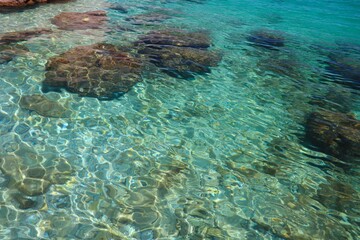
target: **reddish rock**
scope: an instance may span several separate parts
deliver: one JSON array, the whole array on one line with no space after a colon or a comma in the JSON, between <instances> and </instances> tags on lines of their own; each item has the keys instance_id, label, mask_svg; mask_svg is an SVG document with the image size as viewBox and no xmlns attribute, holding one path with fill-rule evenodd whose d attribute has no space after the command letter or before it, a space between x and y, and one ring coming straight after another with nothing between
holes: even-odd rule
<instances>
[{"instance_id":1,"label":"reddish rock","mask_svg":"<svg viewBox=\"0 0 360 240\"><path fill-rule=\"evenodd\" d=\"M0 0L0 7L13 8L18 8L34 5L38 3L63 3L73 1L75 0Z\"/></svg>"},{"instance_id":2,"label":"reddish rock","mask_svg":"<svg viewBox=\"0 0 360 240\"><path fill-rule=\"evenodd\" d=\"M33 5L37 3L44 3L48 1L46 0L0 0L0 7L22 7L30 5Z\"/></svg>"},{"instance_id":3,"label":"reddish rock","mask_svg":"<svg viewBox=\"0 0 360 240\"><path fill-rule=\"evenodd\" d=\"M88 12L82 12L84 13L76 12L63 12L56 16L51 20L52 23L57 26L61 29L66 30L74 30L95 29L102 28L105 24L107 20L107 16L105 11L92 11Z\"/></svg>"},{"instance_id":4,"label":"reddish rock","mask_svg":"<svg viewBox=\"0 0 360 240\"><path fill-rule=\"evenodd\" d=\"M21 41L25 41L31 39L31 38L39 36L43 34L47 34L52 33L52 30L50 29L46 29L42 28L40 29L35 29L23 31L15 32L10 32L2 34L0 34L0 44L6 44L15 43Z\"/></svg>"},{"instance_id":5,"label":"reddish rock","mask_svg":"<svg viewBox=\"0 0 360 240\"><path fill-rule=\"evenodd\" d=\"M121 50L110 44L96 44L92 45L84 46L74 48L56 57L50 59L47 65L47 69L46 78L43 83L43 91L47 92L53 90L57 91L61 88L64 88L71 92L77 93L81 96L96 97L100 99L112 99L130 90L131 87L141 80L141 62L126 52Z\"/></svg>"},{"instance_id":6,"label":"reddish rock","mask_svg":"<svg viewBox=\"0 0 360 240\"><path fill-rule=\"evenodd\" d=\"M328 111L320 111L318 112L313 112L309 117L307 121L306 128L307 136L310 141L322 151L329 154L343 159L347 159L350 157L360 157L360 121L351 116L346 114Z\"/></svg>"}]
</instances>

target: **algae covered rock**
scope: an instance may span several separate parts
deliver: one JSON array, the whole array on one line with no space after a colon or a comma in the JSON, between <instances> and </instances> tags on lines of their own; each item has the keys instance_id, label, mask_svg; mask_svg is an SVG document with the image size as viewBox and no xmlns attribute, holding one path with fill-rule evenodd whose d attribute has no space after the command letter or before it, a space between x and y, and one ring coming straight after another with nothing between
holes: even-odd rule
<instances>
[{"instance_id":1,"label":"algae covered rock","mask_svg":"<svg viewBox=\"0 0 360 240\"><path fill-rule=\"evenodd\" d=\"M197 31L199 32L189 32L183 31L176 29L165 29L167 30L152 31L140 37L137 44L143 44L154 45L154 47L171 46L183 47L200 48L208 48L211 44L211 40L209 35L205 32Z\"/></svg>"},{"instance_id":2,"label":"algae covered rock","mask_svg":"<svg viewBox=\"0 0 360 240\"><path fill-rule=\"evenodd\" d=\"M71 92L77 93L81 96L94 97L101 99L109 100L117 97L129 91L131 87L141 80L141 72L142 66L141 61L133 56L129 53L109 44L94 44L92 45L76 47L58 56L51 58L48 63L46 69L46 78L43 82L43 91L45 92L53 90L58 91L63 88Z\"/></svg>"},{"instance_id":3,"label":"algae covered rock","mask_svg":"<svg viewBox=\"0 0 360 240\"><path fill-rule=\"evenodd\" d=\"M22 108L34 111L40 115L44 116L45 117L66 118L70 117L71 113L71 111L59 103L55 101L50 100L46 97L42 95L36 94L32 95L22 96L19 103Z\"/></svg>"},{"instance_id":4,"label":"algae covered rock","mask_svg":"<svg viewBox=\"0 0 360 240\"><path fill-rule=\"evenodd\" d=\"M22 7L30 5L33 5L37 3L44 3L48 1L46 0L0 0L0 7Z\"/></svg>"},{"instance_id":5,"label":"algae covered rock","mask_svg":"<svg viewBox=\"0 0 360 240\"><path fill-rule=\"evenodd\" d=\"M185 78L192 78L196 74L210 73L211 67L215 67L221 59L221 56L218 52L206 50L211 45L211 41L209 35L203 32L188 32L177 30L169 30L153 31L145 35L140 37L136 44L140 48L138 52L147 56L151 62L158 66L161 70L174 77Z\"/></svg>"},{"instance_id":6,"label":"algae covered rock","mask_svg":"<svg viewBox=\"0 0 360 240\"><path fill-rule=\"evenodd\" d=\"M44 34L48 34L52 33L52 30L51 29L43 28L37 28L35 29L27 30L23 31L9 32L1 34L0 35L0 47L2 43L3 44L7 44L14 43L22 41L25 41L35 37L37 37Z\"/></svg>"},{"instance_id":7,"label":"algae covered rock","mask_svg":"<svg viewBox=\"0 0 360 240\"><path fill-rule=\"evenodd\" d=\"M326 153L346 160L349 157L360 157L360 121L353 116L342 113L327 111L319 111L311 113L307 120L306 131L307 138L322 151Z\"/></svg>"},{"instance_id":8,"label":"algae covered rock","mask_svg":"<svg viewBox=\"0 0 360 240\"><path fill-rule=\"evenodd\" d=\"M30 7L28 6L33 6L42 3L64 3L72 1L75 1L73 0L0 0L0 8L1 6L0 13L2 13L11 12L16 9L24 9Z\"/></svg>"},{"instance_id":9,"label":"algae covered rock","mask_svg":"<svg viewBox=\"0 0 360 240\"><path fill-rule=\"evenodd\" d=\"M191 78L194 73L202 74L203 73L211 73L211 67L215 67L221 58L218 53L211 51L207 51L200 49L191 48L171 47L165 47L161 49L156 49L148 48L141 52L151 56L151 61L169 75L174 77Z\"/></svg>"},{"instance_id":10,"label":"algae covered rock","mask_svg":"<svg viewBox=\"0 0 360 240\"><path fill-rule=\"evenodd\" d=\"M107 20L107 15L105 11L102 11L98 10L100 11L80 12L63 12L54 17L51 21L51 22L59 28L65 30L76 30L93 29L97 29L102 28L105 24Z\"/></svg>"},{"instance_id":11,"label":"algae covered rock","mask_svg":"<svg viewBox=\"0 0 360 240\"><path fill-rule=\"evenodd\" d=\"M285 39L283 33L277 31L265 29L260 29L262 30L256 30L250 33L248 37L247 38L248 43L255 46L264 48L272 50L275 50L285 45Z\"/></svg>"},{"instance_id":12,"label":"algae covered rock","mask_svg":"<svg viewBox=\"0 0 360 240\"><path fill-rule=\"evenodd\" d=\"M3 46L0 42L0 64L5 64L11 61L17 56L22 55L26 55L29 51L27 48L21 45L15 44L3 44Z\"/></svg>"},{"instance_id":13,"label":"algae covered rock","mask_svg":"<svg viewBox=\"0 0 360 240\"><path fill-rule=\"evenodd\" d=\"M149 12L151 13L145 13L132 16L126 18L125 20L130 22L131 24L138 25L149 25L158 24L172 17L169 17L171 16L165 14L153 12Z\"/></svg>"},{"instance_id":14,"label":"algae covered rock","mask_svg":"<svg viewBox=\"0 0 360 240\"><path fill-rule=\"evenodd\" d=\"M345 54L340 53L338 54L330 54L326 63L326 70L330 73L329 77L335 79L335 81L351 86L351 87L360 88L360 57L355 55Z\"/></svg>"}]
</instances>

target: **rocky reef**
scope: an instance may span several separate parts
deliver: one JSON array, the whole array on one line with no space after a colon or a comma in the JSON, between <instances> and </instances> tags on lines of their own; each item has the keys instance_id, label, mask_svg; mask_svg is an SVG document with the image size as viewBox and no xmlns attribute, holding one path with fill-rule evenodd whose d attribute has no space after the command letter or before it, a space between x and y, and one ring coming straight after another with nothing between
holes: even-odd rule
<instances>
[{"instance_id":1,"label":"rocky reef","mask_svg":"<svg viewBox=\"0 0 360 240\"><path fill-rule=\"evenodd\" d=\"M76 47L58 56L51 58L48 63L46 69L47 71L45 80L43 82L43 91L45 92L54 90L58 91L63 88L71 92L77 93L82 96L94 97L105 100L113 99L130 90L131 87L141 80L141 75L142 65L141 61L133 56L129 53L109 44L94 44L92 45Z\"/></svg>"},{"instance_id":2,"label":"rocky reef","mask_svg":"<svg viewBox=\"0 0 360 240\"><path fill-rule=\"evenodd\" d=\"M265 29L261 29L263 30L256 30L250 33L246 39L247 39L248 43L254 46L268 49L272 50L276 50L281 47L285 46L285 39L284 34L278 31L271 30Z\"/></svg>"},{"instance_id":3,"label":"rocky reef","mask_svg":"<svg viewBox=\"0 0 360 240\"><path fill-rule=\"evenodd\" d=\"M37 6L38 4L45 3L64 3L72 1L75 1L73 0L0 0L0 13L10 13L16 11L28 9L31 7Z\"/></svg>"},{"instance_id":4,"label":"rocky reef","mask_svg":"<svg viewBox=\"0 0 360 240\"><path fill-rule=\"evenodd\" d=\"M49 1L45 0L0 0L0 6L3 7L22 7L30 5L33 5L39 3L45 3Z\"/></svg>"},{"instance_id":5,"label":"rocky reef","mask_svg":"<svg viewBox=\"0 0 360 240\"><path fill-rule=\"evenodd\" d=\"M41 28L37 29L32 29L23 31L11 32L0 34L0 45L10 44L28 40L32 38L37 37L44 34L48 34L52 33L52 30L50 29L44 28Z\"/></svg>"},{"instance_id":6,"label":"rocky reef","mask_svg":"<svg viewBox=\"0 0 360 240\"><path fill-rule=\"evenodd\" d=\"M346 54L339 53L341 54L330 54L326 63L326 69L329 74L330 72L330 78L335 78L336 81L359 89L360 87L360 57L353 56Z\"/></svg>"},{"instance_id":7,"label":"rocky reef","mask_svg":"<svg viewBox=\"0 0 360 240\"><path fill-rule=\"evenodd\" d=\"M145 35L140 37L136 44L139 49L139 53L143 54L149 58L150 62L161 68L161 70L174 77L185 78L190 78L194 77L194 74L199 74L208 73L211 71L211 67L215 67L221 59L221 55L217 52L208 50L211 44L210 36L204 32L189 32L178 30L166 29L168 30L152 31Z\"/></svg>"},{"instance_id":8,"label":"rocky reef","mask_svg":"<svg viewBox=\"0 0 360 240\"><path fill-rule=\"evenodd\" d=\"M309 115L306 125L306 135L310 142L316 146L322 151L331 155L345 160L352 157L360 157L360 121L355 118L354 116L342 113L327 111L323 110L321 111L314 112Z\"/></svg>"},{"instance_id":9,"label":"rocky reef","mask_svg":"<svg viewBox=\"0 0 360 240\"><path fill-rule=\"evenodd\" d=\"M19 103L22 108L34 111L40 115L47 117L61 118L70 117L71 113L71 111L59 103L55 101L50 100L46 97L42 95L37 94L33 95L22 96Z\"/></svg>"},{"instance_id":10,"label":"rocky reef","mask_svg":"<svg viewBox=\"0 0 360 240\"><path fill-rule=\"evenodd\" d=\"M95 29L102 28L106 22L107 20L107 15L105 11L91 11L87 12L63 12L54 17L51 21L51 22L59 28L63 30L74 30Z\"/></svg>"},{"instance_id":11,"label":"rocky reef","mask_svg":"<svg viewBox=\"0 0 360 240\"><path fill-rule=\"evenodd\" d=\"M21 55L28 53L29 50L25 47L21 45L16 44L8 45L1 45L0 43L0 64L5 64L13 60L16 56Z\"/></svg>"},{"instance_id":12,"label":"rocky reef","mask_svg":"<svg viewBox=\"0 0 360 240\"><path fill-rule=\"evenodd\" d=\"M151 13L145 13L127 17L125 20L135 25L150 25L159 24L168 19L171 18L170 16L165 14L153 12L149 12Z\"/></svg>"}]
</instances>

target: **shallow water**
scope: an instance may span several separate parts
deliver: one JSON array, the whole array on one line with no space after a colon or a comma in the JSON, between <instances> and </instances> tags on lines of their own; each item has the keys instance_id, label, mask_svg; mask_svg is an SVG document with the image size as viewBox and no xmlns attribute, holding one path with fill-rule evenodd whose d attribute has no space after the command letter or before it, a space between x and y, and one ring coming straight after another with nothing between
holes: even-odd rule
<instances>
[{"instance_id":1,"label":"shallow water","mask_svg":"<svg viewBox=\"0 0 360 240\"><path fill-rule=\"evenodd\" d=\"M330 54L349 54L358 58L360 54L359 2L351 0L293 1L269 0L188 1L182 0L146 0L110 1L78 0L64 4L46 4L20 12L0 14L0 33L25 30L37 27L53 29L53 33L17 43L30 49L9 62L0 65L0 158L0 239L358 239L360 234L360 198L358 156L345 160L338 156L333 156L310 144L305 137L306 119L310 113L321 109L349 113L360 119L360 97L358 83L350 82L327 68ZM74 47L103 42L128 47L142 35L152 30L168 28L183 29L187 31L198 30L209 32L212 40L211 50L221 52L222 61L207 74L194 74L194 79L173 78L150 64L142 76L142 80L120 97L109 102L64 91L43 93L41 84L45 77L47 60ZM63 11L83 11L106 10L110 21L103 28L77 31L64 31L51 24L49 19ZM61 118L47 117L23 107L19 103L22 96L40 94L64 106L71 112L69 116ZM275 47L259 46L251 42L251 34L260 29L271 30L285 38L284 46ZM159 21L135 23L126 18L148 12L166 14L172 17ZM111 3L120 5L127 9L127 13L108 8ZM36 183L28 183L25 179L32 179Z\"/></svg>"}]
</instances>

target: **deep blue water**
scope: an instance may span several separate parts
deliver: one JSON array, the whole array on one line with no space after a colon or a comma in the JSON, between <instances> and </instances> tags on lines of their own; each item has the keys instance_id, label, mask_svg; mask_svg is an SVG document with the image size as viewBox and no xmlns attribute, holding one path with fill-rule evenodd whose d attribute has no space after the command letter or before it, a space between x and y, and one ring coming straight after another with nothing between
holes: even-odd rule
<instances>
[{"instance_id":1,"label":"deep blue water","mask_svg":"<svg viewBox=\"0 0 360 240\"><path fill-rule=\"evenodd\" d=\"M360 2L353 0L255 0L140 0L78 0L62 4L45 4L20 11L0 13L0 149L0 239L7 239L299 239L358 239L360 234L359 144L360 96ZM73 48L106 42L122 49L142 64L141 79L124 94L80 96L88 88L44 88L44 81L50 78L50 62ZM84 12L102 9L107 16L106 22L97 29L64 30L51 23L52 18L62 12ZM97 51L102 59L91 65L91 58L78 65L82 58L68 64L66 79L78 78L68 74L84 68L90 73L93 66L96 70L93 74L99 79L107 77L97 72L111 57L111 50ZM1 41L7 32L30 30L36 28L52 29L52 32L14 43ZM322 119L316 121L315 127L325 123L319 134L310 133L312 116L318 112L333 116L333 122ZM166 31L161 39L171 38L170 43L157 45L154 38L141 49L142 44L150 38L148 33ZM189 47L175 41L173 36L197 32ZM210 46L193 46L204 35ZM324 136L331 140L321 144L314 141ZM112 69L105 73L112 74L118 70ZM86 50L77 50L80 57ZM340 117L348 120L336 121Z\"/></svg>"}]
</instances>

